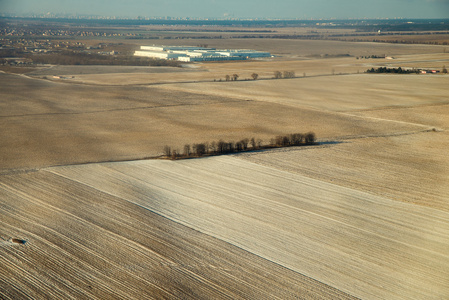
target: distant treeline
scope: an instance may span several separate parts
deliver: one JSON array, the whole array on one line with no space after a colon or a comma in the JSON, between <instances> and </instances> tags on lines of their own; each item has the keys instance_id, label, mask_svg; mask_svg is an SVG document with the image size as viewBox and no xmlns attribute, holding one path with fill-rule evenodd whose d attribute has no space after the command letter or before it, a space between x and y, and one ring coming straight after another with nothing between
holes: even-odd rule
<instances>
[{"instance_id":1,"label":"distant treeline","mask_svg":"<svg viewBox=\"0 0 449 300\"><path fill-rule=\"evenodd\" d=\"M356 59L385 59L386 56L384 55L373 55L369 56L362 56L358 57L357 55Z\"/></svg>"},{"instance_id":2,"label":"distant treeline","mask_svg":"<svg viewBox=\"0 0 449 300\"><path fill-rule=\"evenodd\" d=\"M369 69L365 72L370 73L387 73L406 74L419 74L421 70L419 69L402 69L401 67L395 68L380 67L376 69L374 68Z\"/></svg>"},{"instance_id":3,"label":"distant treeline","mask_svg":"<svg viewBox=\"0 0 449 300\"><path fill-rule=\"evenodd\" d=\"M246 138L236 142L230 141L229 143L222 140L204 143L192 144L193 145L187 144L185 145L182 152L167 145L163 149L164 157L172 159L180 159L227 154L231 153L235 153L253 150L276 148L293 146L316 145L316 138L315 133L311 132L305 133L307 134L298 133L281 136L277 136L271 139L268 144L263 144L263 140L252 138L250 139Z\"/></svg>"},{"instance_id":4,"label":"distant treeline","mask_svg":"<svg viewBox=\"0 0 449 300\"><path fill-rule=\"evenodd\" d=\"M179 61L154 59L129 56L107 55L68 51L62 51L64 52L41 54L25 55L35 63L45 64L66 65L110 65L133 66L168 66L179 67L180 65Z\"/></svg>"}]
</instances>

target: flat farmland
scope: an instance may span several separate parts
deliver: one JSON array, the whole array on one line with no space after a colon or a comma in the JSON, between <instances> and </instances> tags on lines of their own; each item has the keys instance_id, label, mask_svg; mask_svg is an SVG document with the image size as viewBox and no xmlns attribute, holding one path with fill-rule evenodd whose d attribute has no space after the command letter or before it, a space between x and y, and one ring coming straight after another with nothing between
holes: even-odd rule
<instances>
[{"instance_id":1,"label":"flat farmland","mask_svg":"<svg viewBox=\"0 0 449 300\"><path fill-rule=\"evenodd\" d=\"M241 155L241 157L260 164L303 175L313 178L367 192L399 201L435 208L448 211L447 201L449 196L449 157L446 150L449 145L447 132L429 132L418 134L350 140L313 149L293 149L273 151L269 153L257 153Z\"/></svg>"},{"instance_id":2,"label":"flat farmland","mask_svg":"<svg viewBox=\"0 0 449 300\"><path fill-rule=\"evenodd\" d=\"M241 99L254 99L259 101L282 104L294 107L311 108L323 111L350 111L360 109L367 109L396 106L409 106L429 104L448 103L446 83L449 83L449 76L422 76L416 75L402 76L382 74L371 75L363 74L352 74L354 75L325 76L263 81L212 83L189 83L173 85L164 85L163 88L168 90L189 92L201 90L204 94L224 96Z\"/></svg>"},{"instance_id":3,"label":"flat farmland","mask_svg":"<svg viewBox=\"0 0 449 300\"><path fill-rule=\"evenodd\" d=\"M136 73L143 74L154 73L161 74L165 73L188 72L192 72L192 69L184 68L165 67L131 66L112 66L90 65L86 65L82 66L78 65L53 65L51 66L41 67L36 70L32 72L27 73L28 76L44 76L55 75L60 76L71 75L94 74L98 75L113 74L132 74Z\"/></svg>"},{"instance_id":4,"label":"flat farmland","mask_svg":"<svg viewBox=\"0 0 449 300\"><path fill-rule=\"evenodd\" d=\"M442 103L426 104L421 105L409 106L386 107L361 110L351 112L356 115L374 118L380 118L405 122L424 125L428 125L445 130L449 129L449 118L446 117L449 115L449 104L445 102ZM442 99L447 99L447 96L443 96Z\"/></svg>"},{"instance_id":5,"label":"flat farmland","mask_svg":"<svg viewBox=\"0 0 449 300\"><path fill-rule=\"evenodd\" d=\"M245 161L235 157L228 156L195 160L175 161L151 161L51 168L47 171L149 209L189 227L193 228L324 283L360 298L446 298L449 291L446 279L448 275L448 212L396 201L277 169Z\"/></svg>"},{"instance_id":6,"label":"flat farmland","mask_svg":"<svg viewBox=\"0 0 449 300\"><path fill-rule=\"evenodd\" d=\"M85 71L79 67L54 67L29 73L32 77L43 78L50 74L63 76L70 75L65 81L82 84L93 85L110 85L114 86L125 85L146 85L225 81L226 75L237 74L240 81L252 80L252 74L256 73L259 79L272 79L275 72L294 71L297 77L324 76L348 74L360 74L371 68L386 67L420 68L441 70L443 66L449 65L449 54L443 53L437 54L429 54L401 55L391 59L357 59L353 57L336 57L322 58L318 57L284 58L265 59L254 61L248 61L212 63L201 63L187 64L180 68L170 68L164 67L159 70L153 66L146 70L140 67L115 67L111 66L97 67L87 66Z\"/></svg>"},{"instance_id":7,"label":"flat farmland","mask_svg":"<svg viewBox=\"0 0 449 300\"><path fill-rule=\"evenodd\" d=\"M439 69L449 62L441 47L431 46L284 40L252 39L210 40L210 47L268 50L283 57L261 61L194 64L184 68L153 68L102 66L56 66L39 68L25 75L0 74L0 298L175 299L445 299L449 297L449 209L448 75L408 75L362 74L368 68L382 66L430 67ZM165 145L181 151L186 144L256 137L267 143L274 136L309 131L317 133L319 145L244 152L223 156L172 161L159 158ZM348 53L352 55L393 55L395 59L359 59L339 56ZM277 80L271 79L275 70L296 72L297 78ZM213 82L235 73L240 75L238 82ZM246 80L253 73L259 74L260 80ZM201 40L184 40L196 46Z\"/></svg>"},{"instance_id":8,"label":"flat farmland","mask_svg":"<svg viewBox=\"0 0 449 300\"><path fill-rule=\"evenodd\" d=\"M0 299L39 298L65 299L74 298L105 299L170 299L189 298L193 299L228 298L310 298L355 299L343 292L193 229L172 221L143 207L60 176L45 172L1 176L0 185L1 204L0 241ZM26 238L26 244L17 244L8 239L12 236Z\"/></svg>"},{"instance_id":9,"label":"flat farmland","mask_svg":"<svg viewBox=\"0 0 449 300\"><path fill-rule=\"evenodd\" d=\"M244 38L230 39L192 39L178 40L167 39L162 41L134 40L127 42L137 48L141 45L161 44L168 45L180 45L195 46L206 43L210 47L221 49L253 49L263 51L267 51L282 58L301 58L314 57L327 54L330 55L344 55L348 54L354 56L382 55L393 56L401 55L443 53L447 50L448 46L426 45L415 45L382 43L364 42L348 42L321 40L279 39L264 39L254 38L248 39Z\"/></svg>"},{"instance_id":10,"label":"flat farmland","mask_svg":"<svg viewBox=\"0 0 449 300\"><path fill-rule=\"evenodd\" d=\"M257 97L237 98L209 94L205 88L198 88L199 93L176 91L159 87L132 86L128 87L83 86L67 83L53 82L21 76L2 74L4 81L10 84L1 86L3 96L1 106L1 169L32 168L62 164L135 159L159 156L165 144L181 150L186 143L197 143L218 140L235 140L254 137L262 139L265 143L278 134L314 131L321 138L331 140L348 137L423 131L431 128L424 125L390 121L297 107L292 107L287 103L272 103L268 101L257 101ZM244 83L249 86L258 82Z\"/></svg>"}]
</instances>

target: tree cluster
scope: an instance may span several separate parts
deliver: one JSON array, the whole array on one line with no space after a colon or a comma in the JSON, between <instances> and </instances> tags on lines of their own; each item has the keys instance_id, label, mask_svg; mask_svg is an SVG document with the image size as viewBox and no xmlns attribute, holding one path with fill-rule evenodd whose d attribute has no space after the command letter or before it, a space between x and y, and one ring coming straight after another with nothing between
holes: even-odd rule
<instances>
[{"instance_id":1,"label":"tree cluster","mask_svg":"<svg viewBox=\"0 0 449 300\"><path fill-rule=\"evenodd\" d=\"M269 144L263 144L263 140L252 138L250 139L246 138L236 142L232 141L226 142L222 140L195 144L188 144L184 145L183 152L173 149L169 145L164 146L163 151L165 157L173 159L178 159L198 157L217 155L221 155L231 153L244 152L244 151L264 149L284 147L294 146L313 145L316 141L316 137L313 131L305 134L297 133L281 136L277 136L271 139Z\"/></svg>"},{"instance_id":2,"label":"tree cluster","mask_svg":"<svg viewBox=\"0 0 449 300\"><path fill-rule=\"evenodd\" d=\"M238 81L236 80L240 77L239 76L238 74L233 74L232 76L228 75L225 76L225 81Z\"/></svg>"},{"instance_id":3,"label":"tree cluster","mask_svg":"<svg viewBox=\"0 0 449 300\"><path fill-rule=\"evenodd\" d=\"M376 69L374 68L369 69L365 72L370 73L386 73L405 74L413 74L411 73L418 74L420 71L420 69L402 69L401 67L395 68L380 67Z\"/></svg>"},{"instance_id":4,"label":"tree cluster","mask_svg":"<svg viewBox=\"0 0 449 300\"><path fill-rule=\"evenodd\" d=\"M380 56L376 55L372 55L370 56L364 56L356 57L356 59L384 59L385 57L385 55Z\"/></svg>"},{"instance_id":5,"label":"tree cluster","mask_svg":"<svg viewBox=\"0 0 449 300\"><path fill-rule=\"evenodd\" d=\"M290 78L294 78L295 76L295 71L285 71L281 72L279 71L275 71L274 74L274 79Z\"/></svg>"},{"instance_id":6,"label":"tree cluster","mask_svg":"<svg viewBox=\"0 0 449 300\"><path fill-rule=\"evenodd\" d=\"M311 144L315 143L316 137L314 133L312 132L308 132L310 133L303 134L299 133L282 136L277 136L273 139L272 140L271 138L270 145L277 147L295 146L299 146L305 144Z\"/></svg>"},{"instance_id":7,"label":"tree cluster","mask_svg":"<svg viewBox=\"0 0 449 300\"><path fill-rule=\"evenodd\" d=\"M275 70L273 79L279 79L286 78L284 79L291 78L295 78L296 76L295 71L287 71L279 72L281 71L276 71ZM231 75L226 75L225 77L225 81L237 81L239 77L239 75L238 74L235 74ZM255 73L253 73L252 72L251 77L253 80L257 80L259 78L259 74ZM222 81L222 79L219 79L218 81ZM247 80L249 79L244 79ZM217 81L217 80L213 80L216 81Z\"/></svg>"}]
</instances>

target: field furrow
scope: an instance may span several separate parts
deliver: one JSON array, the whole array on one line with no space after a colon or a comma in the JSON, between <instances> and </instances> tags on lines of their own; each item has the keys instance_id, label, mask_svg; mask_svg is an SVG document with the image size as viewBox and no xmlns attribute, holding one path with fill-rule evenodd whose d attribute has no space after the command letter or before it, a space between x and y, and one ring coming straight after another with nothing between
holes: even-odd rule
<instances>
[{"instance_id":1,"label":"field furrow","mask_svg":"<svg viewBox=\"0 0 449 300\"><path fill-rule=\"evenodd\" d=\"M295 174L228 156L196 160L174 161L145 161L51 168L50 172L149 209L178 222L228 242L260 256L318 280L355 296L365 298L388 298L413 297L438 299L449 295L448 270L449 216L446 212L396 201Z\"/></svg>"},{"instance_id":2,"label":"field furrow","mask_svg":"<svg viewBox=\"0 0 449 300\"><path fill-rule=\"evenodd\" d=\"M349 295L329 286L273 263L226 243L171 221L138 205L91 187L49 172L39 172L5 175L0 177L0 238L0 262L3 266L0 271L0 298L32 298L85 299L177 299L181 298L200 299L217 299L260 298L269 295L272 299L298 298L325 298L350 299ZM26 240L24 245L11 242L12 237Z\"/></svg>"},{"instance_id":3,"label":"field furrow","mask_svg":"<svg viewBox=\"0 0 449 300\"><path fill-rule=\"evenodd\" d=\"M449 299L449 108L447 67L449 59L445 46L262 38L241 38L259 32L254 28L242 31L220 26L205 34L211 47L260 49L275 55L262 60L194 63L181 67L67 66L22 65L22 57L9 58L9 52L31 57L69 55L71 38L64 39L64 46L56 44L58 37L26 44L31 18L25 36L3 43L6 56L0 71L0 299L375 299ZM263 147L232 154L170 160L165 151L169 146L173 154L198 150L198 143L211 146L220 141L236 144L244 138L258 140ZM166 45L203 45L204 39L175 39L178 33L187 38L202 34L204 28L147 26L132 29L146 35L155 29ZM117 50L120 54L103 58L117 63L150 40L101 36L101 51ZM337 24L323 27L276 27L257 34L310 34L329 38L338 32L345 36L356 29L343 29ZM276 138L311 132L318 138L313 146L270 148ZM422 34L404 37L408 42L445 40ZM79 42L96 50L97 37L89 36ZM37 44L65 51L39 53ZM381 66L397 70L377 69L388 74L363 72ZM376 34L377 29L365 37L384 39L388 34ZM409 67L433 72L403 73Z\"/></svg>"},{"instance_id":4,"label":"field furrow","mask_svg":"<svg viewBox=\"0 0 449 300\"><path fill-rule=\"evenodd\" d=\"M395 200L426 206L448 211L449 187L449 170L448 155L446 150L449 146L448 132L425 132L406 136L374 137L359 139L353 139L333 144L328 144L314 149L308 148L297 148L281 149L274 151L242 154L238 157L263 165L303 175L328 182L364 191Z\"/></svg>"}]
</instances>

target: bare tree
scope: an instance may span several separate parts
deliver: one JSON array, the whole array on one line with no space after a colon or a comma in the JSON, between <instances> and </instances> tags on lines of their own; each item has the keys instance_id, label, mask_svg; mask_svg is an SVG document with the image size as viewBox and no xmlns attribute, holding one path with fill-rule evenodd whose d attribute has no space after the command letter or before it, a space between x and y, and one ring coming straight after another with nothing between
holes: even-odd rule
<instances>
[{"instance_id":1,"label":"bare tree","mask_svg":"<svg viewBox=\"0 0 449 300\"><path fill-rule=\"evenodd\" d=\"M222 140L220 140L217 144L217 149L218 153L220 153L221 154L226 152L226 143Z\"/></svg>"},{"instance_id":2,"label":"bare tree","mask_svg":"<svg viewBox=\"0 0 449 300\"><path fill-rule=\"evenodd\" d=\"M276 136L274 139L274 143L273 140L271 144L278 147L282 146L282 142L283 138L282 136Z\"/></svg>"},{"instance_id":3,"label":"bare tree","mask_svg":"<svg viewBox=\"0 0 449 300\"><path fill-rule=\"evenodd\" d=\"M288 146L290 143L289 137L287 136L276 136L275 140L275 144L276 146L281 147Z\"/></svg>"},{"instance_id":4,"label":"bare tree","mask_svg":"<svg viewBox=\"0 0 449 300\"><path fill-rule=\"evenodd\" d=\"M171 147L166 145L165 147L164 145L163 151L165 156L170 157L172 153Z\"/></svg>"},{"instance_id":5,"label":"bare tree","mask_svg":"<svg viewBox=\"0 0 449 300\"><path fill-rule=\"evenodd\" d=\"M209 152L210 147L210 143L208 142L206 142L204 143L205 147L205 154L208 154Z\"/></svg>"},{"instance_id":6,"label":"bare tree","mask_svg":"<svg viewBox=\"0 0 449 300\"><path fill-rule=\"evenodd\" d=\"M237 142L235 144L235 151L239 152L243 150L243 143L242 145L241 141Z\"/></svg>"},{"instance_id":7,"label":"bare tree","mask_svg":"<svg viewBox=\"0 0 449 300\"><path fill-rule=\"evenodd\" d=\"M257 144L255 138L253 138L255 137L251 138L250 142L253 149L256 149L257 148Z\"/></svg>"},{"instance_id":8,"label":"bare tree","mask_svg":"<svg viewBox=\"0 0 449 300\"><path fill-rule=\"evenodd\" d=\"M217 151L217 144L214 140L209 146L209 152L214 153L218 152Z\"/></svg>"},{"instance_id":9,"label":"bare tree","mask_svg":"<svg viewBox=\"0 0 449 300\"><path fill-rule=\"evenodd\" d=\"M309 144L313 144L315 142L316 138L315 133L311 132L310 132L306 134L304 138L305 142L305 143Z\"/></svg>"},{"instance_id":10,"label":"bare tree","mask_svg":"<svg viewBox=\"0 0 449 300\"><path fill-rule=\"evenodd\" d=\"M231 77L228 75L225 76L225 81L230 81Z\"/></svg>"},{"instance_id":11,"label":"bare tree","mask_svg":"<svg viewBox=\"0 0 449 300\"><path fill-rule=\"evenodd\" d=\"M290 141L292 145L299 145L303 142L304 136L303 134L299 133L294 133L296 134L291 134L290 137Z\"/></svg>"},{"instance_id":12,"label":"bare tree","mask_svg":"<svg viewBox=\"0 0 449 300\"><path fill-rule=\"evenodd\" d=\"M239 75L237 74L233 74L232 77L235 82L239 77Z\"/></svg>"},{"instance_id":13,"label":"bare tree","mask_svg":"<svg viewBox=\"0 0 449 300\"><path fill-rule=\"evenodd\" d=\"M198 156L203 156L206 152L206 146L203 142L202 144L194 144L192 148L193 148L193 152Z\"/></svg>"},{"instance_id":14,"label":"bare tree","mask_svg":"<svg viewBox=\"0 0 449 300\"><path fill-rule=\"evenodd\" d=\"M250 76L254 79L252 80L257 80L259 75L256 73L254 73Z\"/></svg>"},{"instance_id":15,"label":"bare tree","mask_svg":"<svg viewBox=\"0 0 449 300\"><path fill-rule=\"evenodd\" d=\"M175 150L173 150L172 153L172 159L175 159L179 157L179 151Z\"/></svg>"},{"instance_id":16,"label":"bare tree","mask_svg":"<svg viewBox=\"0 0 449 300\"><path fill-rule=\"evenodd\" d=\"M286 78L294 78L295 76L295 72L293 71L284 71L283 73L283 77Z\"/></svg>"},{"instance_id":17,"label":"bare tree","mask_svg":"<svg viewBox=\"0 0 449 300\"><path fill-rule=\"evenodd\" d=\"M279 71L275 71L274 74L274 78L277 79L281 79L282 77L282 73Z\"/></svg>"},{"instance_id":18,"label":"bare tree","mask_svg":"<svg viewBox=\"0 0 449 300\"><path fill-rule=\"evenodd\" d=\"M191 152L191 146L188 144L187 143L184 147L184 155L188 157L190 156Z\"/></svg>"},{"instance_id":19,"label":"bare tree","mask_svg":"<svg viewBox=\"0 0 449 300\"><path fill-rule=\"evenodd\" d=\"M242 150L247 150L249 141L249 139L245 138L246 139L242 139L240 142L242 145Z\"/></svg>"}]
</instances>

